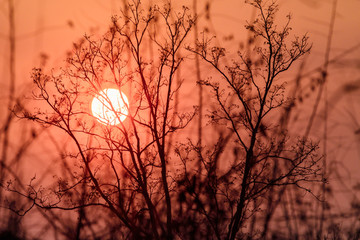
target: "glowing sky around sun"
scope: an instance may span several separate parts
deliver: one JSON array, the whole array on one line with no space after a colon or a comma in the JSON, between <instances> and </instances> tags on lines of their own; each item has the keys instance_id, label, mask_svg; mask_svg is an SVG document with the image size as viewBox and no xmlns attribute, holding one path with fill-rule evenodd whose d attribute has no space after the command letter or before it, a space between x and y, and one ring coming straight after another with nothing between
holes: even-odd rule
<instances>
[{"instance_id":1,"label":"glowing sky around sun","mask_svg":"<svg viewBox=\"0 0 360 240\"><path fill-rule=\"evenodd\" d=\"M101 36L110 24L110 18L112 14L119 14L119 10L126 1L116 0L64 0L60 1L50 0L17 0L16 5L16 23L15 27L16 35L16 95L20 96L31 91L33 87L30 75L32 68L41 66L45 72L65 65L65 59L72 50L73 44L83 37L85 33L94 37ZM359 178L360 161L359 134L354 134L355 130L359 128L360 115L359 106L360 101L358 91L349 96L336 95L337 91L347 82L351 83L359 80L360 53L359 48L341 58L341 62L332 64L327 85L330 108L329 112L328 137L329 160L342 159L341 166L349 170L347 181L356 182ZM307 33L313 45L311 53L306 59L303 71L304 75L323 64L328 31L331 13L331 0L279 0L280 14L275 20L281 19L291 11L293 17L291 25L293 29L291 36ZM244 5L245 0L198 0L199 32L204 31L205 26L209 31L209 36L216 35L215 43L225 47L230 51L238 48L240 42L246 40L248 36L243 27L252 14L250 8ZM360 36L360 0L338 0L330 58L335 57L350 48L359 44ZM118 93L110 94L113 90L105 90L87 102L87 110L98 120L97 124L115 125L126 119L128 111L127 105L132 101L130 93L127 97ZM2 74L0 81L0 111L6 111L8 106L1 101L7 98L7 94L9 73L8 68L9 57L7 1L0 1L0 70ZM192 107L197 104L196 80L194 76L194 64L189 64L181 72L184 83L180 93L181 102L180 107L187 106L192 112ZM33 177L36 169L47 169L45 164L52 164L48 155L57 152L49 148L49 143L30 149L37 156L38 164L31 160L25 171L29 178ZM313 103L310 101L303 104L302 113L310 112ZM173 1L177 5L187 5L192 6L193 0ZM296 128L289 130L302 134L303 127L300 123ZM211 3L209 19L206 14L205 7L207 2ZM315 137L322 136L321 128L314 128ZM17 144L19 134L13 134L12 145ZM194 128L190 125L185 131L194 132ZM285 78L291 88L292 78ZM225 41L229 36L233 36L233 41ZM206 69L202 69L202 77L205 77ZM305 121L300 114L298 122ZM103 97L107 94L111 104ZM319 121L320 117L314 120L316 125ZM142 2L162 2L152 0ZM0 120L6 117L0 114ZM19 121L13 124L24 124ZM333 103L330 99L337 99ZM320 105L319 112L323 110ZM294 72L289 72L292 77ZM344 146L338 149L338 145Z\"/></svg>"}]
</instances>

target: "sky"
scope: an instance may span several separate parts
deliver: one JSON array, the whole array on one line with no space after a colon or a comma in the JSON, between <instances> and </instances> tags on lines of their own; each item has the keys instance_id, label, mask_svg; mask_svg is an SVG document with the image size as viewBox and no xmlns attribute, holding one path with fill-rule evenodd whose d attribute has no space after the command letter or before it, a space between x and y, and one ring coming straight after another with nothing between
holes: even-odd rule
<instances>
[{"instance_id":1,"label":"sky","mask_svg":"<svg viewBox=\"0 0 360 240\"><path fill-rule=\"evenodd\" d=\"M312 137L319 140L323 139L324 115L326 108L328 112L327 123L328 133L327 138L328 158L332 163L329 168L340 172L340 177L336 174L331 176L336 179L346 180L349 188L360 181L360 132L360 90L346 92L346 86L360 86L360 0L337 0L336 15L331 43L329 59L338 59L329 65L329 75L326 94L322 96L323 101L320 105ZM109 25L111 15L118 14L123 2L114 0L15 0L16 64L16 95L20 97L26 95L32 87L30 76L31 70L45 62L45 68L49 71L53 68L57 69L64 65L67 54L72 49L73 43L81 39L85 34L101 35ZM307 56L304 73L309 75L316 69L323 66L324 62L333 5L334 0L279 0L280 11L276 18L280 19L290 12L292 16L293 35L308 34L312 47L311 54ZM248 36L243 27L253 15L253 11L240 0L198 0L197 5L200 20L199 31L203 31L205 27L209 29L211 34L216 35L218 44L234 50ZM0 79L0 101L7 98L7 94L9 74L8 67L9 49L8 36L9 28L7 0L0 0L0 71L2 75ZM301 131L304 126L300 121L306 121L313 106L314 98L306 98L307 84L311 83L307 80L304 84L304 104L298 107L309 114L299 117L299 125L295 131ZM284 76L291 86L295 70ZM192 7L193 0L177 1L175 5L187 4ZM189 88L184 90L184 96L194 94ZM208 2L210 7L208 11L210 18L206 19L207 7ZM339 199L348 198L346 191ZM47 151L50 155L52 150L44 147L43 151ZM7 107L3 105L0 109L3 113ZM233 36L231 41L226 40L229 36ZM143 1L144 4L157 1ZM188 103L190 107L197 103ZM1 122L5 117L0 115ZM47 161L43 158L41 162ZM34 173L30 172L29 177Z\"/></svg>"}]
</instances>

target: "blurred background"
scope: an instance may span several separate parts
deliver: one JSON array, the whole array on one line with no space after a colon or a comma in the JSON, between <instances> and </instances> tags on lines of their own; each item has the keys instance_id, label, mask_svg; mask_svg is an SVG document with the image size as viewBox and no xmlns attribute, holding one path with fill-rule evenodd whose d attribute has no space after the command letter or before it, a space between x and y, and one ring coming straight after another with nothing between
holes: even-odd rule
<instances>
[{"instance_id":1,"label":"blurred background","mask_svg":"<svg viewBox=\"0 0 360 240\"><path fill-rule=\"evenodd\" d=\"M280 25L289 12L292 16L292 35L307 34L312 45L311 53L299 62L288 72L280 77L288 83L290 97L292 89L296 88L297 103L291 117L292 125L290 130L299 135L307 135L319 143L321 154L325 155L323 166L327 178L326 190L319 186L315 186L316 191L326 191L326 217L328 229L337 229L342 233L353 230L359 231L360 197L360 29L360 0L278 0L280 12L276 15ZM25 186L34 178L43 185L56 174L59 169L54 169L61 149L66 143L66 138L59 138L56 131L41 128L28 121L22 121L13 116L11 112L18 99L26 99L31 93L33 85L30 75L33 67L40 67L47 72L56 71L65 66L65 60L71 53L73 44L79 41L85 34L96 37L105 33L111 23L111 15L118 15L128 1L123 0L62 0L0 0L0 145L1 164L0 175L3 186L10 180L20 182ZM247 21L251 21L256 15L253 9L242 0L184 0L186 1L172 1L175 9L184 5L189 7L192 13L198 15L198 23L196 29L191 32L193 38L201 36L202 32L216 37L215 43L227 49L229 61L239 48L246 46L249 36L244 27ZM17 232L19 238L34 239L53 239L56 231L62 232L61 239L66 238L66 231L73 231L65 219L73 219L71 213L66 215L45 213L34 209L21 218L13 214L4 206L11 203L4 190L0 189L1 206L0 211L0 228L5 232ZM184 79L184 86L179 98L183 109L187 111L195 105L202 105L202 117L206 112L207 93L204 88L202 101L193 89L198 87L196 83L197 79L206 77L206 66L200 65L198 69L192 63L181 72ZM319 211L321 204L309 195L304 196L309 205L305 213L310 220L312 207ZM199 127L199 118L184 131L190 133ZM205 132L208 126L204 116L200 121L200 127ZM143 5L164 3L160 1L144 0ZM319 83L320 79L326 79L324 84ZM24 201L24 209L29 205Z\"/></svg>"}]
</instances>

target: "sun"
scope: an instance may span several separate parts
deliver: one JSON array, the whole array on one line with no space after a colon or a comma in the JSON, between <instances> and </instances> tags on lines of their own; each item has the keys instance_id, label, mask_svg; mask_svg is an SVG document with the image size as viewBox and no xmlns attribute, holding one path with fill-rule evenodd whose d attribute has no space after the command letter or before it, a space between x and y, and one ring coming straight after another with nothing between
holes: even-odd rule
<instances>
[{"instance_id":1,"label":"sun","mask_svg":"<svg viewBox=\"0 0 360 240\"><path fill-rule=\"evenodd\" d=\"M93 116L101 123L107 125L116 125L125 120L128 114L128 109L129 103L127 98L125 94L121 92L118 89L108 88L99 92L99 94L94 97L92 101L91 108Z\"/></svg>"}]
</instances>

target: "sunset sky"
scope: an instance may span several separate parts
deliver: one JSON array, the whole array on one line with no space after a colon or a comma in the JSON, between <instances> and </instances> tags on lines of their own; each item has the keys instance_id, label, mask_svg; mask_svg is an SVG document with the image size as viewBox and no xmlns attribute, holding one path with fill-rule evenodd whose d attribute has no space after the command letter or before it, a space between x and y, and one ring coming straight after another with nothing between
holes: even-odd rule
<instances>
[{"instance_id":1,"label":"sunset sky","mask_svg":"<svg viewBox=\"0 0 360 240\"><path fill-rule=\"evenodd\" d=\"M340 189L344 180L349 189L360 181L360 0L278 0L280 10L276 19L281 26L287 14L292 13L292 35L307 34L312 45L311 53L307 56L302 74L306 76L303 85L303 104L296 107L305 114L293 117L297 127L291 130L299 134L304 134L304 123L309 120L315 99L314 95L309 97L311 80L324 65L326 49L329 38L329 29L333 7L333 2L337 2L333 33L331 40L328 71L328 81L314 121L314 126L310 135L323 146L324 128L324 116L327 116L327 153L330 171L336 172L331 177L334 181L335 189ZM15 24L16 46L15 64L16 76L16 97L29 96L33 87L30 73L34 67L41 67L48 72L64 67L67 56L72 51L73 43L78 41L86 34L98 37L105 33L111 22L111 15L118 15L124 1L117 0L15 0ZM206 28L209 35L216 35L216 43L226 48L228 52L234 52L249 37L243 26L254 17L252 8L244 4L244 0L198 0L197 5L197 12L199 16L198 34ZM8 0L0 0L0 73L0 101L6 101L9 87L9 40ZM198 99L197 92L192 91L196 86L193 65L182 73L186 78L182 98ZM301 64L297 63L291 71L281 76L290 86L294 86L295 76ZM30 152L35 156L41 150L52 156L52 147L43 146L42 150L36 145ZM347 206L350 201L347 189L343 190L336 198L338 202L348 199ZM175 6L188 5L193 12L193 0L173 1ZM198 103L183 100L187 110ZM29 178L36 173L35 169L23 170ZM48 160L40 157L35 165L40 166ZM143 0L143 4L163 2L152 0ZM0 111L5 112L8 105L1 104ZM0 121L4 121L5 116L0 113ZM11 140L13 145L16 145L17 137Z\"/></svg>"},{"instance_id":2,"label":"sunset sky","mask_svg":"<svg viewBox=\"0 0 360 240\"><path fill-rule=\"evenodd\" d=\"M124 1L108 0L110 1L80 0L74 1L16 0L15 5L16 59L16 94L19 96L25 93L31 86L30 73L32 68L45 63L45 70L57 69L63 66L68 53L72 50L72 44L82 38L84 34L99 36L105 32L110 23L111 16L118 13ZM359 82L359 55L360 23L358 11L360 4L359 0L337 1L336 16L331 44L330 60L341 55L341 63L337 62L330 66L330 77L328 85L328 98L336 102L330 102L331 115L329 128L332 120L337 127L350 128L354 124L341 118L348 113L352 111L354 119L359 119L359 113L358 94L351 94L347 96L338 95L342 85L348 82ZM284 0L278 1L280 8L278 16L280 22L290 12L292 16L293 35L299 35L307 33L313 45L311 52L306 61L305 74L323 65L324 61L333 1L329 0ZM211 0L213 1L197 1L199 18L199 32L203 31L204 27L208 28L212 34L217 36L216 41L229 49L246 40L248 36L243 27L253 14L252 9L241 1L226 0L222 1ZM7 90L9 46L8 39L9 24L7 12L8 8L7 1L0 1L0 33L1 53L0 64L3 74L1 84L1 91ZM193 1L183 1L175 3L178 7L182 4L192 7ZM345 138L349 145L355 144L355 138L350 142L352 130L348 129L350 136ZM210 7L208 13L205 6L208 2ZM230 36L234 37L230 41L223 40ZM142 1L146 4L154 1ZM206 19L207 12L211 18Z\"/></svg>"}]
</instances>

